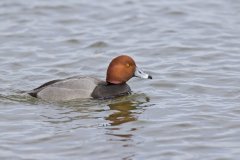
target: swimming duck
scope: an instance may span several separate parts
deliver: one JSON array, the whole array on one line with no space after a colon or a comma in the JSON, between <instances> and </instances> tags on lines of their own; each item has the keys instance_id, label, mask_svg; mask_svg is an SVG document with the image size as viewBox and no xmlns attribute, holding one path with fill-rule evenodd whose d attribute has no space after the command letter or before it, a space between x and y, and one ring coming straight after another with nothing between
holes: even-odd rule
<instances>
[{"instance_id":1,"label":"swimming duck","mask_svg":"<svg viewBox=\"0 0 240 160\"><path fill-rule=\"evenodd\" d=\"M28 94L34 97L42 99L48 101L64 101L76 99L85 98L103 99L112 98L128 94L132 91L126 82L133 77L138 77L146 79L152 79L152 76L145 73L140 69L136 65L135 61L129 56L125 55L121 55L113 59L110 63L108 67L106 77L106 81L101 80L94 77L84 76L76 76L64 79L53 80L42 85L28 92Z\"/></svg>"}]
</instances>

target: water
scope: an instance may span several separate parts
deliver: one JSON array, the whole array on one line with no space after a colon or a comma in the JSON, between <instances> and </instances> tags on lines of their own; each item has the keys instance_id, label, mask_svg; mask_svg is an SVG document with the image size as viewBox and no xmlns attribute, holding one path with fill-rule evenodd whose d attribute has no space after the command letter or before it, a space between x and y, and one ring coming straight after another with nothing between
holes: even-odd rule
<instances>
[{"instance_id":1,"label":"water","mask_svg":"<svg viewBox=\"0 0 240 160\"><path fill-rule=\"evenodd\" d=\"M240 99L240 17L240 1L211 0L207 1L193 0L178 1L156 0L146 1L140 0L104 1L100 2L96 0L87 1L69 0L49 1L45 0L37 1L27 0L23 1L11 0L1 0L0 5L0 122L0 155L1 159L97 159L111 159L132 160L145 159L190 160L195 159L218 160L230 160L239 159L240 153L240 111L239 107ZM50 103L35 99L20 93L21 91L30 90L50 80L78 75L94 75L103 79L109 62L113 57L123 53L133 56L140 67L153 76L153 80L132 79L128 82L133 91L133 95L110 100L84 100L59 103Z\"/></svg>"}]
</instances>

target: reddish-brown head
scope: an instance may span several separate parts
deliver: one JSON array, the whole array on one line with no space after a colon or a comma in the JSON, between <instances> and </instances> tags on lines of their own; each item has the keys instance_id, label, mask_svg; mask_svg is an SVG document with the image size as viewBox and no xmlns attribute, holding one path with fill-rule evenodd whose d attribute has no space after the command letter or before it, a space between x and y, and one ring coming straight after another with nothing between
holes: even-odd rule
<instances>
[{"instance_id":1,"label":"reddish-brown head","mask_svg":"<svg viewBox=\"0 0 240 160\"><path fill-rule=\"evenodd\" d=\"M109 83L116 84L121 84L126 82L133 77L136 69L136 65L133 59L130 57L126 55L122 55L113 59L109 65L107 71L106 81Z\"/></svg>"}]
</instances>

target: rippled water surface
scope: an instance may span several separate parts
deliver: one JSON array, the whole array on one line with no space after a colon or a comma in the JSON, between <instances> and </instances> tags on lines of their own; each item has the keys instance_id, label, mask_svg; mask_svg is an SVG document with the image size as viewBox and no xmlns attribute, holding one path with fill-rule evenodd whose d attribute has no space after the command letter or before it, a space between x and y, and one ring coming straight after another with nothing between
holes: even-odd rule
<instances>
[{"instance_id":1,"label":"rippled water surface","mask_svg":"<svg viewBox=\"0 0 240 160\"><path fill-rule=\"evenodd\" d=\"M136 160L142 159L185 160L199 159L210 160L237 160L240 156L240 44L240 1L232 0L211 0L207 1L197 0L161 0L123 0L119 1L75 0L64 1L0 0L0 159L47 159L56 160L63 159ZM93 100L89 99L58 103L50 103L35 99L20 93L34 88L50 80L78 75L94 75L103 79L109 62L113 57L124 53L134 57L138 65L153 76L153 80L132 79L128 82L133 91L132 95L109 100Z\"/></svg>"}]
</instances>

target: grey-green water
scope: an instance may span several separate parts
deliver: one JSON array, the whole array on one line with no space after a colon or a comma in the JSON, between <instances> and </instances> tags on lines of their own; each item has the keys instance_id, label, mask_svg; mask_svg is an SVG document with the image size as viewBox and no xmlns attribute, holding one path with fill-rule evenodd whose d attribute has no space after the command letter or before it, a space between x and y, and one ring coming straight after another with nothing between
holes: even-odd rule
<instances>
[{"instance_id":1,"label":"grey-green water","mask_svg":"<svg viewBox=\"0 0 240 160\"><path fill-rule=\"evenodd\" d=\"M0 0L0 159L49 159L53 160L66 159L95 159L104 160L111 159L132 160L146 159L177 160L191 160L195 159L214 160L238 160L240 155L240 65L240 1L232 0L211 0L207 1L197 0L164 0L160 1L156 0L145 1L141 0L102 1L90 0L49 1L45 0ZM114 57L123 53L131 55L142 68L153 76L153 80L132 79L128 82L133 91L133 95L110 100L81 100L62 103L48 103L20 94L20 91L30 90L50 80L78 75L94 75L103 79L109 62Z\"/></svg>"}]
</instances>

